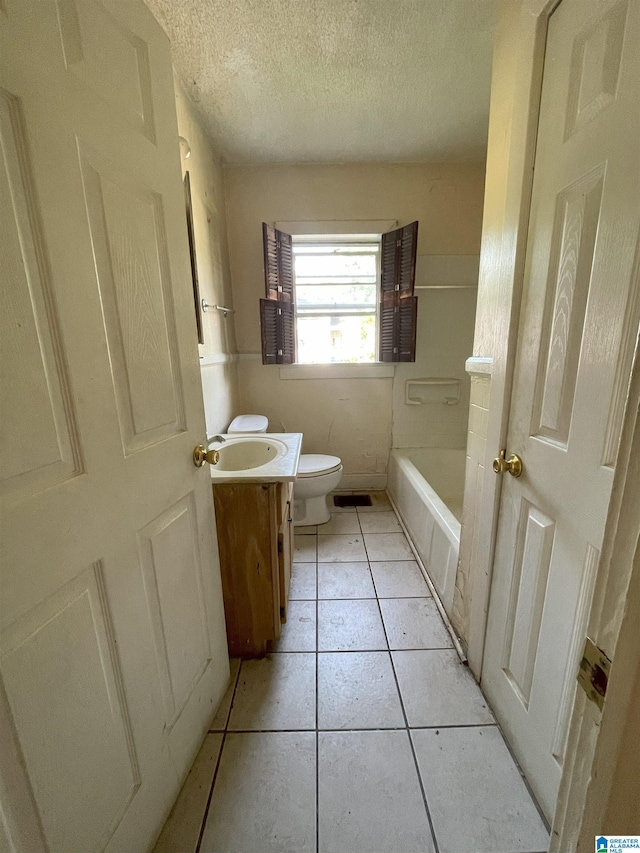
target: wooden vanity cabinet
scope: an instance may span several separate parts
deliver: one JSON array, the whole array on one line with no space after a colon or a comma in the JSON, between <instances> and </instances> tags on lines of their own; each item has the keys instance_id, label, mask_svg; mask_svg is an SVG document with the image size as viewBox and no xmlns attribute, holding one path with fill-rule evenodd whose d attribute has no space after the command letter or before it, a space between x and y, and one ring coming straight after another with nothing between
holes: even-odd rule
<instances>
[{"instance_id":1,"label":"wooden vanity cabinet","mask_svg":"<svg viewBox=\"0 0 640 853\"><path fill-rule=\"evenodd\" d=\"M268 642L279 638L282 622L286 621L293 552L293 483L274 483L234 483L213 485L213 490L229 653L233 656L258 657L266 654Z\"/></svg>"}]
</instances>

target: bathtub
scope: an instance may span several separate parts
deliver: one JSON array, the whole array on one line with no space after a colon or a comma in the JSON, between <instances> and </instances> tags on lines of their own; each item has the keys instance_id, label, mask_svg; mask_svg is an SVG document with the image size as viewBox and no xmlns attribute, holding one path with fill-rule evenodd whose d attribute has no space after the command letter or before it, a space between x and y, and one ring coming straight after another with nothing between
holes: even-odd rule
<instances>
[{"instance_id":1,"label":"bathtub","mask_svg":"<svg viewBox=\"0 0 640 853\"><path fill-rule=\"evenodd\" d=\"M465 467L465 450L423 448L419 449L392 449L389 463L388 490L447 613L451 615L459 550Z\"/></svg>"}]
</instances>

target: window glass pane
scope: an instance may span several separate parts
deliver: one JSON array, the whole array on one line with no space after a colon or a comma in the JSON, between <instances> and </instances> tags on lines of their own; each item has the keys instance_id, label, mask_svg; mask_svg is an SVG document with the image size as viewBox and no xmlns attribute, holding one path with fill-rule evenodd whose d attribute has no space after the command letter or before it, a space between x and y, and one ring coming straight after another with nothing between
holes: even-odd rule
<instances>
[{"instance_id":1,"label":"window glass pane","mask_svg":"<svg viewBox=\"0 0 640 853\"><path fill-rule=\"evenodd\" d=\"M375 315L363 316L335 315L331 316L313 317L297 316L297 362L302 363L361 362L375 362L376 351Z\"/></svg>"},{"instance_id":2,"label":"window glass pane","mask_svg":"<svg viewBox=\"0 0 640 853\"><path fill-rule=\"evenodd\" d=\"M359 282L376 284L376 256L372 254L323 254L313 254L305 255L295 254L295 277L298 284L310 284L334 281L339 282Z\"/></svg>"},{"instance_id":3,"label":"window glass pane","mask_svg":"<svg viewBox=\"0 0 640 853\"><path fill-rule=\"evenodd\" d=\"M342 306L368 306L375 309L376 303L376 284L358 285L352 284L348 285L296 285L296 303L299 310L316 305L329 306L337 305Z\"/></svg>"}]
</instances>

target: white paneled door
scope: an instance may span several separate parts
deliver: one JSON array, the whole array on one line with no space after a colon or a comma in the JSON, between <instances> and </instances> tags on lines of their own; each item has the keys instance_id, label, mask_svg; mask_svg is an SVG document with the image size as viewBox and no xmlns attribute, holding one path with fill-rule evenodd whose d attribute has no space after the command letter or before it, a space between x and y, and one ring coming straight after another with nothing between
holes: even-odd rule
<instances>
[{"instance_id":1,"label":"white paneled door","mask_svg":"<svg viewBox=\"0 0 640 853\"><path fill-rule=\"evenodd\" d=\"M523 296L507 447L522 458L525 470L519 479L504 475L482 679L484 689L548 818L553 816L563 762L568 722L576 687L576 671L587 630L587 619L608 505L633 348L638 330L638 258L640 215L640 4L631 0L563 0L550 17L544 69Z\"/></svg>"},{"instance_id":2,"label":"white paneled door","mask_svg":"<svg viewBox=\"0 0 640 853\"><path fill-rule=\"evenodd\" d=\"M226 645L209 474L192 466L192 450L205 437L169 44L141 0L0 0L0 124L2 151L0 200L2 421L0 471L2 494L2 562L0 612L0 838L14 851L142 851L149 848L202 738L226 677Z\"/></svg>"}]
</instances>

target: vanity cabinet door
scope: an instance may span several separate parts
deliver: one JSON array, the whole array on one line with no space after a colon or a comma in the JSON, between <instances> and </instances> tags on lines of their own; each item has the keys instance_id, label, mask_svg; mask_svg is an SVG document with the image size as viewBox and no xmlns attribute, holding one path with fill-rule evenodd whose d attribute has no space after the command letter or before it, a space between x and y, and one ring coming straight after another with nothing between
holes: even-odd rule
<instances>
[{"instance_id":1,"label":"vanity cabinet door","mask_svg":"<svg viewBox=\"0 0 640 853\"><path fill-rule=\"evenodd\" d=\"M265 655L268 642L280 637L280 610L281 606L278 543L278 520L281 513L277 483L269 484L222 484L213 486L214 499L221 568L224 603L229 651L232 656L252 657Z\"/></svg>"}]
</instances>

